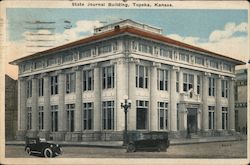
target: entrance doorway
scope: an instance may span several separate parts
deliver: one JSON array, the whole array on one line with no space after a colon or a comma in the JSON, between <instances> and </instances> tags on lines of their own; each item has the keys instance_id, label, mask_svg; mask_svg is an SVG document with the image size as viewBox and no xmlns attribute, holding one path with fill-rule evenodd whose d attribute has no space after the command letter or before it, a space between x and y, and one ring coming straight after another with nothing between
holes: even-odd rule
<instances>
[{"instance_id":1,"label":"entrance doorway","mask_svg":"<svg viewBox=\"0 0 250 165\"><path fill-rule=\"evenodd\" d=\"M195 108L188 108L187 111L188 111L187 116L187 128L189 131L189 133L197 133L197 109Z\"/></svg>"}]
</instances>

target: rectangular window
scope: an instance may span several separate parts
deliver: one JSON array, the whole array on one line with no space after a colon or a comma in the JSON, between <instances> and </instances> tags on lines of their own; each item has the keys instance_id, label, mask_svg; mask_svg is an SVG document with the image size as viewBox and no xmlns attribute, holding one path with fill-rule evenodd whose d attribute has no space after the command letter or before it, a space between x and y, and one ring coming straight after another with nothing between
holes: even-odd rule
<instances>
[{"instance_id":1,"label":"rectangular window","mask_svg":"<svg viewBox=\"0 0 250 165\"><path fill-rule=\"evenodd\" d=\"M27 80L26 85L26 92L27 98L33 97L32 96L32 80Z\"/></svg>"},{"instance_id":2,"label":"rectangular window","mask_svg":"<svg viewBox=\"0 0 250 165\"><path fill-rule=\"evenodd\" d=\"M209 96L215 96L215 78L209 77L209 90L208 88L209 92L208 90Z\"/></svg>"},{"instance_id":3,"label":"rectangular window","mask_svg":"<svg viewBox=\"0 0 250 165\"><path fill-rule=\"evenodd\" d=\"M76 76L75 73L69 73L67 74L66 75L66 85L65 83L66 87L66 93L74 93L75 91L76 80Z\"/></svg>"},{"instance_id":4,"label":"rectangular window","mask_svg":"<svg viewBox=\"0 0 250 165\"><path fill-rule=\"evenodd\" d=\"M197 76L197 94L200 94L201 86L201 78L198 74Z\"/></svg>"},{"instance_id":5,"label":"rectangular window","mask_svg":"<svg viewBox=\"0 0 250 165\"><path fill-rule=\"evenodd\" d=\"M53 132L57 132L58 130L58 105L52 105L51 108L51 131Z\"/></svg>"},{"instance_id":6,"label":"rectangular window","mask_svg":"<svg viewBox=\"0 0 250 165\"><path fill-rule=\"evenodd\" d=\"M32 128L32 107L27 107L27 130L31 130Z\"/></svg>"},{"instance_id":7,"label":"rectangular window","mask_svg":"<svg viewBox=\"0 0 250 165\"><path fill-rule=\"evenodd\" d=\"M107 66L109 67L104 67L102 71L103 76L102 77L103 83L102 81L103 87L103 89L114 88L114 81L115 75L114 66Z\"/></svg>"},{"instance_id":8,"label":"rectangular window","mask_svg":"<svg viewBox=\"0 0 250 165\"><path fill-rule=\"evenodd\" d=\"M158 128L161 130L168 130L168 103L166 102L158 102L158 119L159 123L158 124Z\"/></svg>"},{"instance_id":9,"label":"rectangular window","mask_svg":"<svg viewBox=\"0 0 250 165\"><path fill-rule=\"evenodd\" d=\"M183 91L187 92L192 89L193 89L194 79L194 75L190 74L183 73Z\"/></svg>"},{"instance_id":10,"label":"rectangular window","mask_svg":"<svg viewBox=\"0 0 250 165\"><path fill-rule=\"evenodd\" d=\"M83 103L83 130L90 130L94 127L92 125L93 117L93 103L91 102L87 103Z\"/></svg>"},{"instance_id":11,"label":"rectangular window","mask_svg":"<svg viewBox=\"0 0 250 165\"><path fill-rule=\"evenodd\" d=\"M218 69L218 62L213 60L210 60L210 67L213 68Z\"/></svg>"},{"instance_id":12,"label":"rectangular window","mask_svg":"<svg viewBox=\"0 0 250 165\"><path fill-rule=\"evenodd\" d=\"M70 132L74 132L74 116L75 104L66 104L67 122L66 120L67 124L67 131Z\"/></svg>"},{"instance_id":13,"label":"rectangular window","mask_svg":"<svg viewBox=\"0 0 250 165\"><path fill-rule=\"evenodd\" d=\"M34 63L34 68L37 69L44 67L43 66L43 61L37 61L35 62Z\"/></svg>"},{"instance_id":14,"label":"rectangular window","mask_svg":"<svg viewBox=\"0 0 250 165\"><path fill-rule=\"evenodd\" d=\"M85 57L90 57L91 55L91 49L85 49L87 50L82 50L80 53L80 59L87 58Z\"/></svg>"},{"instance_id":15,"label":"rectangular window","mask_svg":"<svg viewBox=\"0 0 250 165\"><path fill-rule=\"evenodd\" d=\"M28 71L31 69L31 64L27 63L29 64L25 64L21 67L23 68L23 72Z\"/></svg>"},{"instance_id":16,"label":"rectangular window","mask_svg":"<svg viewBox=\"0 0 250 165\"><path fill-rule=\"evenodd\" d=\"M204 58L201 57L197 57L196 55L195 60L195 64L202 65L204 65Z\"/></svg>"},{"instance_id":17,"label":"rectangular window","mask_svg":"<svg viewBox=\"0 0 250 165\"><path fill-rule=\"evenodd\" d=\"M43 130L44 128L44 115L43 106L39 106L38 109L38 124L39 130Z\"/></svg>"},{"instance_id":18,"label":"rectangular window","mask_svg":"<svg viewBox=\"0 0 250 165\"><path fill-rule=\"evenodd\" d=\"M228 98L228 81L226 80L221 80L221 88L222 92L221 90L221 96L225 98Z\"/></svg>"},{"instance_id":19,"label":"rectangular window","mask_svg":"<svg viewBox=\"0 0 250 165\"><path fill-rule=\"evenodd\" d=\"M160 56L172 59L172 56L171 51L163 48L160 48Z\"/></svg>"},{"instance_id":20,"label":"rectangular window","mask_svg":"<svg viewBox=\"0 0 250 165\"><path fill-rule=\"evenodd\" d=\"M209 129L215 129L215 106L208 106L208 116L209 114L208 119L209 125Z\"/></svg>"},{"instance_id":21,"label":"rectangular window","mask_svg":"<svg viewBox=\"0 0 250 165\"><path fill-rule=\"evenodd\" d=\"M226 130L227 128L228 130L228 108L226 107L222 107L222 129Z\"/></svg>"},{"instance_id":22,"label":"rectangular window","mask_svg":"<svg viewBox=\"0 0 250 165\"><path fill-rule=\"evenodd\" d=\"M223 70L228 71L230 72L231 70L231 66L229 64L223 63Z\"/></svg>"},{"instance_id":23,"label":"rectangular window","mask_svg":"<svg viewBox=\"0 0 250 165\"><path fill-rule=\"evenodd\" d=\"M91 70L84 70L83 73L83 91L95 90L94 89L94 73L93 69Z\"/></svg>"},{"instance_id":24,"label":"rectangular window","mask_svg":"<svg viewBox=\"0 0 250 165\"><path fill-rule=\"evenodd\" d=\"M136 129L147 129L148 125L147 126L148 120L148 115L147 117L148 111L148 101L136 100Z\"/></svg>"},{"instance_id":25,"label":"rectangular window","mask_svg":"<svg viewBox=\"0 0 250 165\"><path fill-rule=\"evenodd\" d=\"M51 95L55 95L58 94L58 76L51 76L50 79L51 93Z\"/></svg>"},{"instance_id":26,"label":"rectangular window","mask_svg":"<svg viewBox=\"0 0 250 165\"><path fill-rule=\"evenodd\" d=\"M106 101L102 103L102 126L103 130L113 130L114 128L114 101Z\"/></svg>"},{"instance_id":27,"label":"rectangular window","mask_svg":"<svg viewBox=\"0 0 250 165\"><path fill-rule=\"evenodd\" d=\"M45 79L41 78L39 79L38 80L38 96L43 96L44 86L44 80Z\"/></svg>"},{"instance_id":28,"label":"rectangular window","mask_svg":"<svg viewBox=\"0 0 250 165\"><path fill-rule=\"evenodd\" d=\"M145 53L153 54L153 47L151 45L144 43L139 43L139 51Z\"/></svg>"},{"instance_id":29,"label":"rectangular window","mask_svg":"<svg viewBox=\"0 0 250 165\"><path fill-rule=\"evenodd\" d=\"M179 92L179 72L176 72L176 92Z\"/></svg>"},{"instance_id":30,"label":"rectangular window","mask_svg":"<svg viewBox=\"0 0 250 165\"><path fill-rule=\"evenodd\" d=\"M167 91L168 89L168 70L166 70L158 69L157 72L157 88L158 90L162 90Z\"/></svg>"},{"instance_id":31,"label":"rectangular window","mask_svg":"<svg viewBox=\"0 0 250 165\"><path fill-rule=\"evenodd\" d=\"M107 45L103 45L99 47L98 48L98 54L103 54L108 53L112 51L112 45L110 44L105 44Z\"/></svg>"},{"instance_id":32,"label":"rectangular window","mask_svg":"<svg viewBox=\"0 0 250 165\"><path fill-rule=\"evenodd\" d=\"M185 62L189 62L189 55L188 54L180 53L179 54L179 58L180 60Z\"/></svg>"},{"instance_id":33,"label":"rectangular window","mask_svg":"<svg viewBox=\"0 0 250 165\"><path fill-rule=\"evenodd\" d=\"M136 65L136 87L139 88L148 88L148 68L144 66Z\"/></svg>"},{"instance_id":34,"label":"rectangular window","mask_svg":"<svg viewBox=\"0 0 250 165\"><path fill-rule=\"evenodd\" d=\"M57 62L56 58L51 58L49 59L48 60L48 66L56 65L57 63Z\"/></svg>"},{"instance_id":35,"label":"rectangular window","mask_svg":"<svg viewBox=\"0 0 250 165\"><path fill-rule=\"evenodd\" d=\"M73 61L73 55L71 54L69 55L64 55L63 58L63 63L65 63Z\"/></svg>"}]
</instances>

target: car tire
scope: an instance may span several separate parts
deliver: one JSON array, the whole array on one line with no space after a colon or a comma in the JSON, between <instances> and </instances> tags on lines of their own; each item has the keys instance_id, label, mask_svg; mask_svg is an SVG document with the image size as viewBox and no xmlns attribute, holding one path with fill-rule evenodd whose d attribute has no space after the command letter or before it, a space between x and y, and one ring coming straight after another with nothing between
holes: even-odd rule
<instances>
[{"instance_id":1,"label":"car tire","mask_svg":"<svg viewBox=\"0 0 250 165\"><path fill-rule=\"evenodd\" d=\"M44 151L44 156L47 158L52 158L53 157L53 153L51 149L50 148L46 148Z\"/></svg>"},{"instance_id":2,"label":"car tire","mask_svg":"<svg viewBox=\"0 0 250 165\"><path fill-rule=\"evenodd\" d=\"M31 155L31 151L30 147L27 147L26 149L26 153L29 155Z\"/></svg>"},{"instance_id":3,"label":"car tire","mask_svg":"<svg viewBox=\"0 0 250 165\"><path fill-rule=\"evenodd\" d=\"M127 145L127 152L135 152L136 148L135 150L135 145L131 143Z\"/></svg>"}]
</instances>

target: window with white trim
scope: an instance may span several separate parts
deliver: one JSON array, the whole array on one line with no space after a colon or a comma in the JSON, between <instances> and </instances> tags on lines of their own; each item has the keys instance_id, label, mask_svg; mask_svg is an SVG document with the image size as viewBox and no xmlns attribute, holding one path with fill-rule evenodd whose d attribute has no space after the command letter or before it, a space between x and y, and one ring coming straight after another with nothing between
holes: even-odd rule
<instances>
[{"instance_id":1,"label":"window with white trim","mask_svg":"<svg viewBox=\"0 0 250 165\"><path fill-rule=\"evenodd\" d=\"M209 124L208 122L209 126L209 129L215 129L215 106L208 106L208 120Z\"/></svg>"},{"instance_id":2,"label":"window with white trim","mask_svg":"<svg viewBox=\"0 0 250 165\"><path fill-rule=\"evenodd\" d=\"M102 126L103 130L113 130L114 128L114 101L105 101L103 102L102 103Z\"/></svg>"},{"instance_id":3,"label":"window with white trim","mask_svg":"<svg viewBox=\"0 0 250 165\"><path fill-rule=\"evenodd\" d=\"M82 112L83 116L83 130L89 130L93 129L92 122L93 124L93 102L89 102L87 103L83 103L83 114Z\"/></svg>"},{"instance_id":4,"label":"window with white trim","mask_svg":"<svg viewBox=\"0 0 250 165\"><path fill-rule=\"evenodd\" d=\"M32 96L32 80L27 80L26 85L26 94L27 98L33 97Z\"/></svg>"},{"instance_id":5,"label":"window with white trim","mask_svg":"<svg viewBox=\"0 0 250 165\"><path fill-rule=\"evenodd\" d=\"M151 45L144 43L139 43L139 51L145 53L153 54L153 47Z\"/></svg>"},{"instance_id":6,"label":"window with white trim","mask_svg":"<svg viewBox=\"0 0 250 165\"><path fill-rule=\"evenodd\" d=\"M83 91L87 91L94 90L94 70L92 69L90 70L84 70L83 73Z\"/></svg>"},{"instance_id":7,"label":"window with white trim","mask_svg":"<svg viewBox=\"0 0 250 165\"><path fill-rule=\"evenodd\" d=\"M148 88L148 68L144 66L138 65L136 65L136 87L139 88Z\"/></svg>"},{"instance_id":8,"label":"window with white trim","mask_svg":"<svg viewBox=\"0 0 250 165\"><path fill-rule=\"evenodd\" d=\"M48 66L56 65L57 63L57 59L55 58L51 58L49 59L48 60Z\"/></svg>"},{"instance_id":9,"label":"window with white trim","mask_svg":"<svg viewBox=\"0 0 250 165\"><path fill-rule=\"evenodd\" d=\"M38 106L38 126L39 130L43 130L44 128L44 113L43 108L45 107L41 106Z\"/></svg>"},{"instance_id":10,"label":"window with white trim","mask_svg":"<svg viewBox=\"0 0 250 165\"><path fill-rule=\"evenodd\" d=\"M196 56L195 57L195 64L202 65L204 65L204 58Z\"/></svg>"},{"instance_id":11,"label":"window with white trim","mask_svg":"<svg viewBox=\"0 0 250 165\"><path fill-rule=\"evenodd\" d=\"M82 59L88 57L92 56L91 55L91 49L82 49L84 50L80 51L80 55L79 58Z\"/></svg>"},{"instance_id":12,"label":"window with white trim","mask_svg":"<svg viewBox=\"0 0 250 165\"><path fill-rule=\"evenodd\" d=\"M148 110L149 104L148 106L148 101L138 100L136 100L136 129L147 129L148 127Z\"/></svg>"},{"instance_id":13,"label":"window with white trim","mask_svg":"<svg viewBox=\"0 0 250 165\"><path fill-rule=\"evenodd\" d=\"M218 69L218 62L213 60L210 60L210 67L213 68Z\"/></svg>"},{"instance_id":14,"label":"window with white trim","mask_svg":"<svg viewBox=\"0 0 250 165\"><path fill-rule=\"evenodd\" d=\"M51 105L51 131L53 132L57 132L58 130L58 105Z\"/></svg>"},{"instance_id":15,"label":"window with white trim","mask_svg":"<svg viewBox=\"0 0 250 165\"><path fill-rule=\"evenodd\" d=\"M229 64L223 63L223 70L228 71L230 72L231 70L231 66Z\"/></svg>"},{"instance_id":16,"label":"window with white trim","mask_svg":"<svg viewBox=\"0 0 250 165\"><path fill-rule=\"evenodd\" d=\"M44 80L45 79L41 78L39 79L38 80L38 96L43 96L44 92L43 94L44 88Z\"/></svg>"},{"instance_id":17,"label":"window with white trim","mask_svg":"<svg viewBox=\"0 0 250 165\"><path fill-rule=\"evenodd\" d=\"M187 92L192 89L193 89L194 83L194 75L185 73L183 73L183 91Z\"/></svg>"},{"instance_id":18,"label":"window with white trim","mask_svg":"<svg viewBox=\"0 0 250 165\"><path fill-rule=\"evenodd\" d=\"M168 103L166 102L158 102L158 122L159 120L158 126L159 130L168 130Z\"/></svg>"},{"instance_id":19,"label":"window with white trim","mask_svg":"<svg viewBox=\"0 0 250 165\"><path fill-rule=\"evenodd\" d=\"M32 107L27 107L27 130L31 130L32 128Z\"/></svg>"},{"instance_id":20,"label":"window with white trim","mask_svg":"<svg viewBox=\"0 0 250 165\"><path fill-rule=\"evenodd\" d=\"M99 55L102 54L108 53L112 51L112 47L111 43L103 45L102 45L98 47L98 53Z\"/></svg>"},{"instance_id":21,"label":"window with white trim","mask_svg":"<svg viewBox=\"0 0 250 165\"><path fill-rule=\"evenodd\" d=\"M171 50L166 49L162 48L160 48L160 56L172 59L172 55Z\"/></svg>"},{"instance_id":22,"label":"window with white trim","mask_svg":"<svg viewBox=\"0 0 250 165\"><path fill-rule=\"evenodd\" d=\"M221 88L222 92L221 90L221 96L225 98L228 98L228 81L226 80L221 80Z\"/></svg>"},{"instance_id":23,"label":"window with white trim","mask_svg":"<svg viewBox=\"0 0 250 165\"><path fill-rule=\"evenodd\" d=\"M184 53L179 53L179 58L180 60L185 62L189 62L189 55Z\"/></svg>"},{"instance_id":24,"label":"window with white trim","mask_svg":"<svg viewBox=\"0 0 250 165\"><path fill-rule=\"evenodd\" d=\"M66 76L66 85L65 83L66 87L66 91L67 95L69 93L74 93L75 91L76 80L76 76L75 73L67 73Z\"/></svg>"},{"instance_id":25,"label":"window with white trim","mask_svg":"<svg viewBox=\"0 0 250 165\"><path fill-rule=\"evenodd\" d=\"M222 129L226 130L227 128L228 130L228 108L226 107L222 107Z\"/></svg>"},{"instance_id":26,"label":"window with white trim","mask_svg":"<svg viewBox=\"0 0 250 165\"><path fill-rule=\"evenodd\" d=\"M215 78L211 77L209 77L208 81L209 79L209 88L208 91L209 89L208 94L210 96L215 96Z\"/></svg>"},{"instance_id":27,"label":"window with white trim","mask_svg":"<svg viewBox=\"0 0 250 165\"><path fill-rule=\"evenodd\" d=\"M102 79L103 83L102 81L103 86L102 84L103 89L115 88L114 87L114 83L115 75L114 66L107 66L109 67L104 67L102 70L102 74L103 74Z\"/></svg>"},{"instance_id":28,"label":"window with white trim","mask_svg":"<svg viewBox=\"0 0 250 165\"><path fill-rule=\"evenodd\" d=\"M66 104L67 122L66 120L67 124L66 122L67 126L67 131L70 132L74 132L74 118L75 104Z\"/></svg>"},{"instance_id":29,"label":"window with white trim","mask_svg":"<svg viewBox=\"0 0 250 165\"><path fill-rule=\"evenodd\" d=\"M157 88L158 90L162 90L167 91L168 89L168 70L158 69L157 72Z\"/></svg>"},{"instance_id":30,"label":"window with white trim","mask_svg":"<svg viewBox=\"0 0 250 165\"><path fill-rule=\"evenodd\" d=\"M51 76L50 79L51 93L51 95L55 95L58 94L58 76Z\"/></svg>"}]
</instances>

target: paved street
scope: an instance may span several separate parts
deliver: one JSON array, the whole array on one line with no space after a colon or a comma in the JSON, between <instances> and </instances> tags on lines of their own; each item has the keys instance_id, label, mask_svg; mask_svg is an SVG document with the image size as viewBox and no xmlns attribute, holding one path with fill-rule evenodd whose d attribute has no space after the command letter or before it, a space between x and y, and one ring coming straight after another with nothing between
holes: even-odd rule
<instances>
[{"instance_id":1,"label":"paved street","mask_svg":"<svg viewBox=\"0 0 250 165\"><path fill-rule=\"evenodd\" d=\"M170 146L167 152L141 152L143 151L132 153L126 153L126 150L121 148L113 148L91 147L75 147L67 146L63 147L63 155L56 157L59 158L246 158L247 154L247 141L234 141L232 142L222 142L204 143L196 144L174 145ZM24 151L24 147L22 146L6 145L6 157L17 158L23 157L28 158L34 158L37 156L28 156Z\"/></svg>"}]
</instances>

